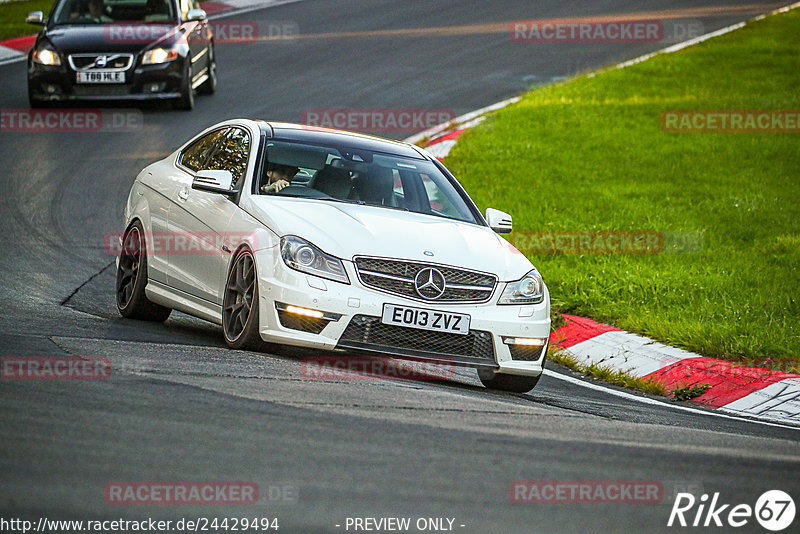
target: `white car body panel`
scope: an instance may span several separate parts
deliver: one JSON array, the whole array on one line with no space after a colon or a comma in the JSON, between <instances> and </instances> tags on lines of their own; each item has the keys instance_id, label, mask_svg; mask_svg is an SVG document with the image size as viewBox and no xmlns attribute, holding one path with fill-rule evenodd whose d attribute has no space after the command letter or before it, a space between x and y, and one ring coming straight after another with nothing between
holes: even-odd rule
<instances>
[{"instance_id":1,"label":"white car body panel","mask_svg":"<svg viewBox=\"0 0 800 534\"><path fill-rule=\"evenodd\" d=\"M485 224L475 224L424 214L377 206L299 198L250 194L263 125L253 121L235 120L210 127L164 159L150 165L137 176L124 211L126 228L136 219L142 222L146 235L162 232L217 236L224 242L231 235L248 236L246 245L254 252L259 292L259 333L264 341L327 350L335 349L354 315L381 317L384 303L469 314L472 330L490 333L495 357L485 365L501 373L536 376L542 373L544 356L535 361L514 360L503 338L516 337L548 339L550 331L550 303L546 285L543 300L539 304L497 305L506 283L518 280L535 268L527 258ZM210 254L193 255L148 250L147 298L156 303L220 324L224 290L230 266L240 243L232 243ZM353 259L362 256L382 258L458 268L495 275L499 281L487 302L440 302L391 294L361 284ZM180 152L197 138L223 125L236 125L251 132L251 154L237 202L225 195L192 189L193 173L177 163ZM350 280L347 284L300 272L287 266L281 257L280 238L289 235L298 236L341 260ZM285 327L279 319L276 302L341 315L318 334Z\"/></svg>"},{"instance_id":2,"label":"white car body panel","mask_svg":"<svg viewBox=\"0 0 800 534\"><path fill-rule=\"evenodd\" d=\"M255 217L282 235L293 234L309 240L328 253L340 258L351 259L356 255L403 259L466 267L475 270L496 274L501 281L517 280L532 269L530 262L504 239L487 227L417 213L403 212L374 206L315 201L306 199L265 196L252 198ZM434 256L424 255L425 251L431 252ZM402 215L402 224L397 223Z\"/></svg>"}]
</instances>

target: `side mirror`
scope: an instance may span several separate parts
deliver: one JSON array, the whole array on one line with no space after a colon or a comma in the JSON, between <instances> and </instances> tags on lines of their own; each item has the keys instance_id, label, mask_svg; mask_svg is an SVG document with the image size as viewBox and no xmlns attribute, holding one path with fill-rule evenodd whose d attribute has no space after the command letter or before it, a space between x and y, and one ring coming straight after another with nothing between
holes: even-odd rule
<instances>
[{"instance_id":1,"label":"side mirror","mask_svg":"<svg viewBox=\"0 0 800 534\"><path fill-rule=\"evenodd\" d=\"M491 208L487 208L485 217L487 222L492 230L498 233L510 233L512 230L512 217L507 213Z\"/></svg>"},{"instance_id":2,"label":"side mirror","mask_svg":"<svg viewBox=\"0 0 800 534\"><path fill-rule=\"evenodd\" d=\"M188 11L186 19L188 21L202 21L207 19L207 14L205 10L201 9L192 9Z\"/></svg>"},{"instance_id":3,"label":"side mirror","mask_svg":"<svg viewBox=\"0 0 800 534\"><path fill-rule=\"evenodd\" d=\"M42 11L35 11L37 12L32 12L27 15L26 19L26 23L34 25L44 25L44 16Z\"/></svg>"},{"instance_id":4,"label":"side mirror","mask_svg":"<svg viewBox=\"0 0 800 534\"><path fill-rule=\"evenodd\" d=\"M233 177L230 171L224 170L200 170L196 175L192 183L192 189L193 189L230 196L238 194L238 190L231 189L233 182Z\"/></svg>"}]
</instances>

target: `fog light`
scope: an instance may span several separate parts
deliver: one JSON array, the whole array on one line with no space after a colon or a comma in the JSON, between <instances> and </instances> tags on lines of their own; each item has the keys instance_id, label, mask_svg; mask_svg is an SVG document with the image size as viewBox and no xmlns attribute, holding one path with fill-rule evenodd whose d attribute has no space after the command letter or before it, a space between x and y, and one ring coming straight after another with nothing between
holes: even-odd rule
<instances>
[{"instance_id":1,"label":"fog light","mask_svg":"<svg viewBox=\"0 0 800 534\"><path fill-rule=\"evenodd\" d=\"M60 93L60 87L56 85L52 84L43 84L43 88L45 92L49 94L53 94Z\"/></svg>"},{"instance_id":2,"label":"fog light","mask_svg":"<svg viewBox=\"0 0 800 534\"><path fill-rule=\"evenodd\" d=\"M292 305L286 305L285 311L295 314L320 319L324 317L324 313L316 310L307 309Z\"/></svg>"},{"instance_id":3,"label":"fog light","mask_svg":"<svg viewBox=\"0 0 800 534\"><path fill-rule=\"evenodd\" d=\"M157 83L151 83L147 84L145 89L147 92L154 93L162 92L165 88L166 82L159 82Z\"/></svg>"},{"instance_id":4,"label":"fog light","mask_svg":"<svg viewBox=\"0 0 800 534\"><path fill-rule=\"evenodd\" d=\"M543 347L547 340L546 338L532 338L510 337L503 337L504 344L509 345L516 345L534 347Z\"/></svg>"},{"instance_id":5,"label":"fog light","mask_svg":"<svg viewBox=\"0 0 800 534\"><path fill-rule=\"evenodd\" d=\"M315 334L320 334L325 327L331 322L339 320L343 315L334 313L305 308L293 305L289 305L278 302L274 302L277 312L280 325L286 328L292 329Z\"/></svg>"},{"instance_id":6,"label":"fog light","mask_svg":"<svg viewBox=\"0 0 800 534\"><path fill-rule=\"evenodd\" d=\"M519 361L535 362L540 360L544 354L546 350L548 339L544 338L503 337L503 343L508 346L512 360Z\"/></svg>"}]
</instances>

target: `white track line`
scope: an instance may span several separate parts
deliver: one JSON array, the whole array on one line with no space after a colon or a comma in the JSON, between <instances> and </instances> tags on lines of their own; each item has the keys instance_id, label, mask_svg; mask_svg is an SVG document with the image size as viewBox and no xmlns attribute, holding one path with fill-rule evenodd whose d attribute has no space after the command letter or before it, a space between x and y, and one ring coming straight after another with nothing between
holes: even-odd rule
<instances>
[{"instance_id":1,"label":"white track line","mask_svg":"<svg viewBox=\"0 0 800 534\"><path fill-rule=\"evenodd\" d=\"M500 109L510 104L518 101L521 97L517 96L490 105L467 113L457 117L446 123L441 124L413 135L403 140L405 143L415 144L426 137L430 137L445 130L449 126L457 126L463 123L494 110Z\"/></svg>"},{"instance_id":2,"label":"white track line","mask_svg":"<svg viewBox=\"0 0 800 534\"><path fill-rule=\"evenodd\" d=\"M682 411L699 415L704 415L738 421L744 421L767 426L783 428L795 430L800 430L800 427L789 425L758 420L740 416L727 415L713 411L702 410L679 405L671 404L653 399L605 387L559 373L546 369L542 372L547 376L551 377L594 390L603 392L614 396L647 404Z\"/></svg>"}]
</instances>

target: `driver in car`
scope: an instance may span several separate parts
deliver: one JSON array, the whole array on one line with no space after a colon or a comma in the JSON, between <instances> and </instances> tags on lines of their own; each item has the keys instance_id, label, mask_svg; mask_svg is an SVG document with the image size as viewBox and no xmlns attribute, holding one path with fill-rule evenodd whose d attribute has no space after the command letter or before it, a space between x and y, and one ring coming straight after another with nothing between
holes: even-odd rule
<instances>
[{"instance_id":1,"label":"driver in car","mask_svg":"<svg viewBox=\"0 0 800 534\"><path fill-rule=\"evenodd\" d=\"M280 191L284 188L290 185L292 179L300 169L293 166L272 163L268 163L266 173L266 183L260 187L261 193L276 193Z\"/></svg>"},{"instance_id":2,"label":"driver in car","mask_svg":"<svg viewBox=\"0 0 800 534\"><path fill-rule=\"evenodd\" d=\"M105 8L104 0L89 0L88 5L88 12L80 13L76 12L71 15L71 19L81 19L90 20L99 23L111 22L113 19L104 13Z\"/></svg>"}]
</instances>

